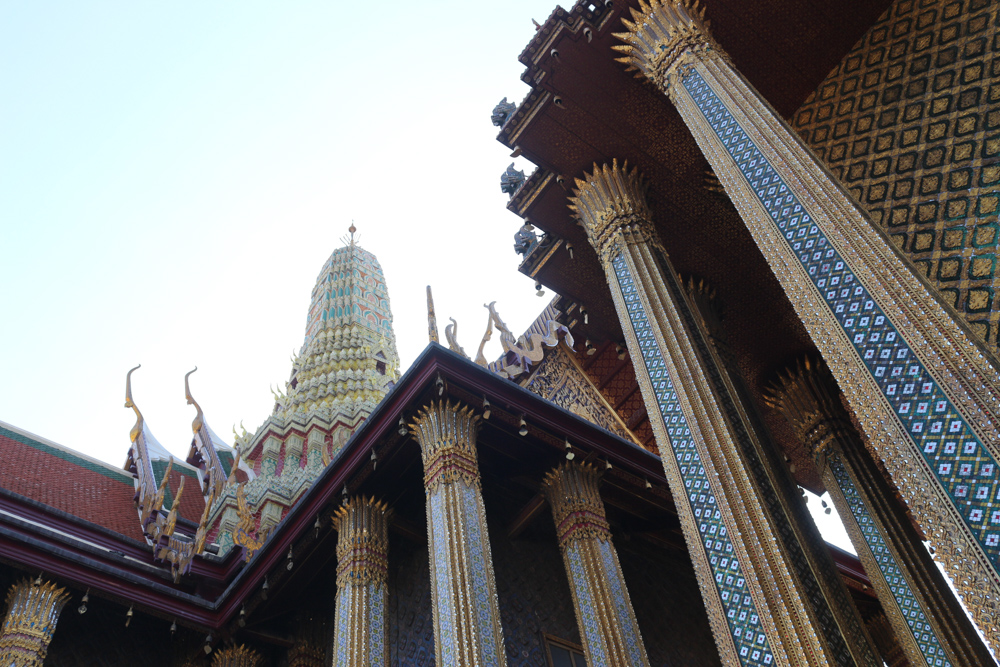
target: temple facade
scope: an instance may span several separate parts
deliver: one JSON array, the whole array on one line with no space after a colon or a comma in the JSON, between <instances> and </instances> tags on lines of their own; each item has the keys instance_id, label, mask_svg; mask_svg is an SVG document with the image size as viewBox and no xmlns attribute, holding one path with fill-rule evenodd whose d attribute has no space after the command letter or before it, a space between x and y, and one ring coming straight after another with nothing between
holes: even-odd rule
<instances>
[{"instance_id":1,"label":"temple facade","mask_svg":"<svg viewBox=\"0 0 1000 667\"><path fill-rule=\"evenodd\" d=\"M996 353L1000 308L993 300L1000 191L1000 95L992 82L1000 40L1000 6L987 0L836 0L826 3L659 0L594 1L554 10L519 56L530 91L519 105L504 98L491 115L501 143L536 167L528 176L513 163L500 176L509 210L521 218L514 242L522 272L557 295L521 335L511 332L494 302L486 306L487 331L474 358L464 352L453 323L441 336L428 287L428 347L404 373L399 365L386 282L378 260L350 235L323 266L311 296L303 344L268 419L228 444L214 432L185 375L185 398L195 411L187 460L176 460L155 440L127 371L126 406L136 414L120 469L0 422L0 585L7 593L0 639L0 665L319 666L323 665L742 666L993 666L1000 643L1000 369ZM828 493L858 556L825 543L811 517L803 492ZM488 360L483 347L496 334L503 354Z\"/></svg>"}]
</instances>

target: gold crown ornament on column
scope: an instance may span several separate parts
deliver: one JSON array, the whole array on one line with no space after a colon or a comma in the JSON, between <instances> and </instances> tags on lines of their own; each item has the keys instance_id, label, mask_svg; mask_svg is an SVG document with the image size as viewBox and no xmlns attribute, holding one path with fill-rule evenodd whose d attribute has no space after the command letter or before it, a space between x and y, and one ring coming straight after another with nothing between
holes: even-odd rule
<instances>
[{"instance_id":1,"label":"gold crown ornament on column","mask_svg":"<svg viewBox=\"0 0 1000 667\"><path fill-rule=\"evenodd\" d=\"M50 582L43 582L40 577L34 581L24 578L9 589L6 601L6 614L0 634L0 663L5 667L42 667L62 609L71 596L66 590Z\"/></svg>"},{"instance_id":2,"label":"gold crown ornament on column","mask_svg":"<svg viewBox=\"0 0 1000 667\"><path fill-rule=\"evenodd\" d=\"M629 171L627 160L620 167L616 158L612 163L599 166L595 163L591 172L575 180L575 187L568 206L583 226L602 263L607 265L619 247L625 243L651 243L659 246L659 241L650 222L652 217L645 198L645 185L637 167Z\"/></svg>"},{"instance_id":3,"label":"gold crown ornament on column","mask_svg":"<svg viewBox=\"0 0 1000 667\"><path fill-rule=\"evenodd\" d=\"M632 21L623 18L622 22L630 31L613 35L626 43L611 47L625 55L615 60L627 65L629 71L634 71L637 78L650 80L665 92L669 92L674 74L679 73L683 75L690 66L690 55L696 52L716 54L723 58L727 57L714 41L709 31L709 22L704 15L704 7L699 7L698 1L678 0L640 0L640 9L630 8Z\"/></svg>"},{"instance_id":4,"label":"gold crown ornament on column","mask_svg":"<svg viewBox=\"0 0 1000 667\"><path fill-rule=\"evenodd\" d=\"M212 667L262 667L264 663L261 655L254 650L244 645L238 645L217 650L214 654L211 663Z\"/></svg>"}]
</instances>

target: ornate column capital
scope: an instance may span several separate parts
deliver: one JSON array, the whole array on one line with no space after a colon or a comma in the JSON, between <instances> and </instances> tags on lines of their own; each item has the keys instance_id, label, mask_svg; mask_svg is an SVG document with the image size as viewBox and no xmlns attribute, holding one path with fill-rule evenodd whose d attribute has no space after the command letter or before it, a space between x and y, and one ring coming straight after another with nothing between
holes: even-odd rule
<instances>
[{"instance_id":1,"label":"ornate column capital","mask_svg":"<svg viewBox=\"0 0 1000 667\"><path fill-rule=\"evenodd\" d=\"M4 667L42 667L62 608L70 598L70 593L52 583L22 579L10 588L6 599L7 609L0 635L0 654Z\"/></svg>"},{"instance_id":2,"label":"ornate column capital","mask_svg":"<svg viewBox=\"0 0 1000 667\"><path fill-rule=\"evenodd\" d=\"M420 444L425 472L425 489L429 493L440 485L461 481L478 488L479 482L478 462L475 444L479 425L479 418L470 407L444 400L435 401L418 412L410 428L412 434Z\"/></svg>"},{"instance_id":3,"label":"ornate column capital","mask_svg":"<svg viewBox=\"0 0 1000 667\"><path fill-rule=\"evenodd\" d=\"M800 440L809 450L821 472L825 468L827 455L830 448L850 438L850 422L839 399L839 390L830 372L822 361L806 357L784 370L772 384L765 389L764 399L768 406L780 411L791 425Z\"/></svg>"},{"instance_id":4,"label":"ornate column capital","mask_svg":"<svg viewBox=\"0 0 1000 667\"><path fill-rule=\"evenodd\" d=\"M590 463L565 462L546 475L543 485L543 490L553 512L560 548L564 548L571 542L594 538L606 543L610 538L610 532L603 504L599 492L599 484L603 473Z\"/></svg>"},{"instance_id":5,"label":"ornate column capital","mask_svg":"<svg viewBox=\"0 0 1000 667\"><path fill-rule=\"evenodd\" d=\"M593 165L593 171L580 179L575 179L575 188L570 199L570 208L583 226L591 243L597 252L603 264L607 267L621 244L646 243L659 246L660 242L651 222L651 214L645 199L645 184L636 167L628 171L627 161L620 167L616 158L611 165Z\"/></svg>"},{"instance_id":6,"label":"ornate column capital","mask_svg":"<svg viewBox=\"0 0 1000 667\"><path fill-rule=\"evenodd\" d=\"M382 667L388 664L388 649L386 611L388 604L388 527L391 511L386 504L373 498L352 497L334 514L333 523L338 532L337 559L337 590L333 645L334 663L343 667L377 666Z\"/></svg>"},{"instance_id":7,"label":"ornate column capital","mask_svg":"<svg viewBox=\"0 0 1000 667\"><path fill-rule=\"evenodd\" d=\"M712 52L725 57L724 53L711 36L708 22L704 17L704 7L699 8L696 0L640 0L640 10L630 9L632 20L621 19L628 31L613 34L625 44L612 47L625 55L615 60L627 65L629 71L635 71L638 78L646 77L668 95L676 77L683 78L690 68L693 55Z\"/></svg>"},{"instance_id":8,"label":"ornate column capital","mask_svg":"<svg viewBox=\"0 0 1000 667\"><path fill-rule=\"evenodd\" d=\"M212 659L212 667L260 667L263 663L262 656L254 650L244 645L239 645L221 649L215 652Z\"/></svg>"},{"instance_id":9,"label":"ornate column capital","mask_svg":"<svg viewBox=\"0 0 1000 667\"><path fill-rule=\"evenodd\" d=\"M372 583L382 585L387 582L388 562L388 527L391 511L386 504L373 498L353 497L338 509L333 519L338 535L337 556L338 560L337 575L338 588L349 586L362 586Z\"/></svg>"},{"instance_id":10,"label":"ornate column capital","mask_svg":"<svg viewBox=\"0 0 1000 667\"><path fill-rule=\"evenodd\" d=\"M608 667L649 667L649 662L625 583L616 551L610 538L610 532L599 490L602 472L590 463L564 462L547 474L542 485L543 491L552 509L557 535L573 597L574 607L588 665L604 665Z\"/></svg>"}]
</instances>

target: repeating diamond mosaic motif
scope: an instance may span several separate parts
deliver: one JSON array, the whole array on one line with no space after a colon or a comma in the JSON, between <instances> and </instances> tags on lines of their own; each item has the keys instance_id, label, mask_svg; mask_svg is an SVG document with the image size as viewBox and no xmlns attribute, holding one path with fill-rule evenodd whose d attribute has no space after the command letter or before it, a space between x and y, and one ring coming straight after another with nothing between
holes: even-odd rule
<instances>
[{"instance_id":1,"label":"repeating diamond mosaic motif","mask_svg":"<svg viewBox=\"0 0 1000 667\"><path fill-rule=\"evenodd\" d=\"M606 664L608 660L605 650L605 645L601 633L600 625L596 616L598 605L587 582L587 577L580 550L571 546L567 550L567 558L572 579L571 584L579 601L580 623L587 642L587 646L593 660L598 664Z\"/></svg>"},{"instance_id":2,"label":"repeating diamond mosaic motif","mask_svg":"<svg viewBox=\"0 0 1000 667\"><path fill-rule=\"evenodd\" d=\"M638 294L638 290L624 259L619 255L612 262L628 312L670 441L671 449L679 467L687 492L687 497L698 524L697 528L708 558L741 662L747 666L773 665L774 659L748 588L711 489L708 476L700 461L689 427L681 410L664 361Z\"/></svg>"},{"instance_id":3,"label":"repeating diamond mosaic motif","mask_svg":"<svg viewBox=\"0 0 1000 667\"><path fill-rule=\"evenodd\" d=\"M684 79L684 85L771 217L779 232L793 250L859 354L874 379L984 551L995 569L1000 570L1000 474L995 461L868 293L807 212L699 74L694 71Z\"/></svg>"},{"instance_id":4,"label":"repeating diamond mosaic motif","mask_svg":"<svg viewBox=\"0 0 1000 667\"><path fill-rule=\"evenodd\" d=\"M854 482L838 455L832 455L828 460L828 464L847 502L865 540L894 596L896 602L928 664L933 667L952 666L911 590L899 567L858 492Z\"/></svg>"},{"instance_id":5,"label":"repeating diamond mosaic motif","mask_svg":"<svg viewBox=\"0 0 1000 667\"><path fill-rule=\"evenodd\" d=\"M993 0L896 0L794 115L793 126L899 246L994 351L998 349L1000 302L994 297L1000 285L996 259L1000 234L1000 82L1000 6Z\"/></svg>"}]
</instances>

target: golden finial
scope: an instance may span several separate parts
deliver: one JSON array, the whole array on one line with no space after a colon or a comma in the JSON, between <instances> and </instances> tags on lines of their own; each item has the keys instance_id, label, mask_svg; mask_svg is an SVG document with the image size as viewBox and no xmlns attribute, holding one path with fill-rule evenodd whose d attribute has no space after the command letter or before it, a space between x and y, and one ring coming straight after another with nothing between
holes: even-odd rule
<instances>
[{"instance_id":1,"label":"golden finial","mask_svg":"<svg viewBox=\"0 0 1000 667\"><path fill-rule=\"evenodd\" d=\"M197 411L196 416L192 423L192 429L195 434L201 429L204 424L204 416L202 410L191 394L189 387L189 376L198 370L197 365L193 370L188 372L184 377L185 389L185 396L189 405L194 405Z\"/></svg>"},{"instance_id":2,"label":"golden finial","mask_svg":"<svg viewBox=\"0 0 1000 667\"><path fill-rule=\"evenodd\" d=\"M352 219L352 223L348 230L350 234L350 237L345 236L341 238L341 242L347 246L351 248L355 247L360 237L355 238L355 234L357 230L354 224L354 222Z\"/></svg>"},{"instance_id":3,"label":"golden finial","mask_svg":"<svg viewBox=\"0 0 1000 667\"><path fill-rule=\"evenodd\" d=\"M484 354L484 349L487 342L491 340L493 328L493 317L492 311L488 317L486 329L479 346L475 360L475 363L483 367L488 367L488 362Z\"/></svg>"},{"instance_id":4,"label":"golden finial","mask_svg":"<svg viewBox=\"0 0 1000 667\"><path fill-rule=\"evenodd\" d=\"M463 348L459 344L457 340L457 321L453 318L449 318L452 323L445 327L445 335L451 350L468 359L468 357Z\"/></svg>"},{"instance_id":5,"label":"golden finial","mask_svg":"<svg viewBox=\"0 0 1000 667\"><path fill-rule=\"evenodd\" d=\"M429 341L435 343L440 342L437 323L432 294L431 285L426 286L427 300L428 326L429 337Z\"/></svg>"},{"instance_id":6,"label":"golden finial","mask_svg":"<svg viewBox=\"0 0 1000 667\"><path fill-rule=\"evenodd\" d=\"M130 435L131 442L135 442L142 430L143 424L143 418L141 413L135 404L132 398L131 385L130 379L133 372L142 366L140 364L128 371L126 381L126 399L124 407L133 409L137 418L136 424L131 428Z\"/></svg>"}]
</instances>

